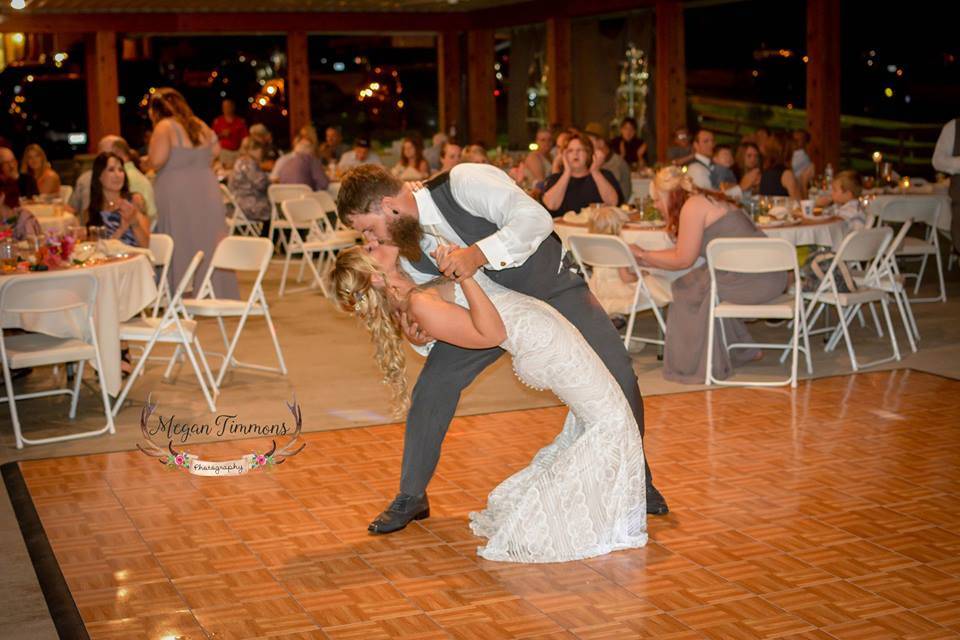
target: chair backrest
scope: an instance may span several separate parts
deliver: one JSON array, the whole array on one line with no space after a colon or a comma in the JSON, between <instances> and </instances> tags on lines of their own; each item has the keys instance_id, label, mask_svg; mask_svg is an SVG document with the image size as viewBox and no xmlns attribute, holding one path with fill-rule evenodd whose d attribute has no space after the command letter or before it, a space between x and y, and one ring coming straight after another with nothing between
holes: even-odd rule
<instances>
[{"instance_id":1,"label":"chair backrest","mask_svg":"<svg viewBox=\"0 0 960 640\"><path fill-rule=\"evenodd\" d=\"M181 279L176 288L165 315L178 312L182 303L182 299L188 287L192 286L194 275L204 256L204 251L197 251L191 260Z\"/></svg>"},{"instance_id":2,"label":"chair backrest","mask_svg":"<svg viewBox=\"0 0 960 640\"><path fill-rule=\"evenodd\" d=\"M66 272L46 275L42 277L26 278L11 275L0 286L0 308L6 313L34 313L38 314L62 312L85 307L87 317L92 319L93 307L98 288L98 281L93 274L80 271Z\"/></svg>"},{"instance_id":3,"label":"chair backrest","mask_svg":"<svg viewBox=\"0 0 960 640\"><path fill-rule=\"evenodd\" d=\"M229 236L220 241L213 255L209 269L216 268L239 271L265 271L273 254L273 246L269 239L238 236Z\"/></svg>"},{"instance_id":4,"label":"chair backrest","mask_svg":"<svg viewBox=\"0 0 960 640\"><path fill-rule=\"evenodd\" d=\"M627 244L620 237L603 234L578 235L568 237L568 243L578 263L595 267L616 268L624 267L635 268L636 262Z\"/></svg>"},{"instance_id":5,"label":"chair backrest","mask_svg":"<svg viewBox=\"0 0 960 640\"><path fill-rule=\"evenodd\" d=\"M291 223L298 226L306 226L314 222L318 222L326 217L325 211L321 204L315 199L311 197L294 200L286 200L280 203L281 209L288 218Z\"/></svg>"},{"instance_id":6,"label":"chair backrest","mask_svg":"<svg viewBox=\"0 0 960 640\"><path fill-rule=\"evenodd\" d=\"M149 245L149 249L154 259L153 261L155 266L165 266L170 263L174 249L174 243L173 239L170 235L158 233L151 233Z\"/></svg>"},{"instance_id":7,"label":"chair backrest","mask_svg":"<svg viewBox=\"0 0 960 640\"><path fill-rule=\"evenodd\" d=\"M893 238L888 247L886 252L885 261L895 260L896 254L903 242L913 223L913 218L908 218L901 226L901 228Z\"/></svg>"},{"instance_id":8,"label":"chair backrest","mask_svg":"<svg viewBox=\"0 0 960 640\"><path fill-rule=\"evenodd\" d=\"M881 257L892 238L893 232L890 227L878 227L871 229L864 229L851 232L845 237L836 253L836 261L872 262Z\"/></svg>"},{"instance_id":9,"label":"chair backrest","mask_svg":"<svg viewBox=\"0 0 960 640\"><path fill-rule=\"evenodd\" d=\"M336 203L331 194L326 191L314 191L303 197L307 198L312 198L318 202L326 213L336 213L337 211Z\"/></svg>"},{"instance_id":10,"label":"chair backrest","mask_svg":"<svg viewBox=\"0 0 960 640\"><path fill-rule=\"evenodd\" d=\"M874 214L882 222L903 222L910 218L916 223L926 224L932 228L937 226L940 210L940 201L936 196L916 195L900 195L898 196L879 196L872 201L869 206L869 212Z\"/></svg>"},{"instance_id":11,"label":"chair backrest","mask_svg":"<svg viewBox=\"0 0 960 640\"><path fill-rule=\"evenodd\" d=\"M292 199L299 199L311 193L312 189L308 185L298 184L273 184L268 187L267 193L269 201L275 206L281 202Z\"/></svg>"},{"instance_id":12,"label":"chair backrest","mask_svg":"<svg viewBox=\"0 0 960 640\"><path fill-rule=\"evenodd\" d=\"M707 245L706 253L708 265L711 272L716 270L743 273L764 273L791 270L798 270L796 251L794 245L781 238L716 238Z\"/></svg>"}]
</instances>

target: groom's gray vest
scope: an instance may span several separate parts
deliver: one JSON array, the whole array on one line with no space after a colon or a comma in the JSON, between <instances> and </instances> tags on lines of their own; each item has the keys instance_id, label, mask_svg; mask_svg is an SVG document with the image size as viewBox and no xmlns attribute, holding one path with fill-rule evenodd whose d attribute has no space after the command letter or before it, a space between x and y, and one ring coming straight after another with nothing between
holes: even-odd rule
<instances>
[{"instance_id":1,"label":"groom's gray vest","mask_svg":"<svg viewBox=\"0 0 960 640\"><path fill-rule=\"evenodd\" d=\"M497 270L491 269L485 270L486 275L502 286L541 299L549 298L562 290L585 283L567 269L558 270L561 262L562 246L558 236L552 232L522 266ZM444 172L427 181L425 185L442 215L467 246L498 232L498 226L489 220L473 215L453 199L448 172ZM440 275L435 265L425 253L419 261L410 264L420 272L432 275Z\"/></svg>"}]
</instances>

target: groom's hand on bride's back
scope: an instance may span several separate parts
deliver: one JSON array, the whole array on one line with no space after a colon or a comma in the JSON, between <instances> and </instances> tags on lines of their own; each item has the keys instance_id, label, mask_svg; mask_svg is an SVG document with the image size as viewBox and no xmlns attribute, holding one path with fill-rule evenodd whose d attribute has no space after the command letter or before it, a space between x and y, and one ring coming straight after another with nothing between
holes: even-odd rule
<instances>
[{"instance_id":1,"label":"groom's hand on bride's back","mask_svg":"<svg viewBox=\"0 0 960 640\"><path fill-rule=\"evenodd\" d=\"M460 282L464 279L471 277L487 262L486 257L476 244L464 248L441 245L433 254L437 262L438 269L448 278Z\"/></svg>"},{"instance_id":2,"label":"groom's hand on bride's back","mask_svg":"<svg viewBox=\"0 0 960 640\"><path fill-rule=\"evenodd\" d=\"M433 340L418 324L417 322L411 319L407 313L397 311L395 315L405 337L410 343L416 346L424 346Z\"/></svg>"}]
</instances>

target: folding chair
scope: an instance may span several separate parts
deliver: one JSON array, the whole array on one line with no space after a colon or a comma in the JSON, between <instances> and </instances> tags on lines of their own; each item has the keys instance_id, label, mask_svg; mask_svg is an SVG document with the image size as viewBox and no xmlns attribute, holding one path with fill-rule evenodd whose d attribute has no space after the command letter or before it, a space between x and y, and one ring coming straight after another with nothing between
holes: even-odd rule
<instances>
[{"instance_id":1,"label":"folding chair","mask_svg":"<svg viewBox=\"0 0 960 640\"><path fill-rule=\"evenodd\" d=\"M278 252L285 252L287 247L287 240L285 234L281 231L278 238L274 239L275 231L289 228L287 221L283 219L279 206L283 201L301 198L312 193L312 189L308 185L302 184L273 184L268 187L267 193L271 206L271 216L268 236Z\"/></svg>"},{"instance_id":2,"label":"folding chair","mask_svg":"<svg viewBox=\"0 0 960 640\"><path fill-rule=\"evenodd\" d=\"M216 412L215 398L218 392L215 382L197 335L197 322L188 318L183 306L183 296L186 289L193 281L194 274L203 258L203 251L198 251L189 264L161 318L139 318L120 324L120 339L124 341L146 343L135 367L114 404L112 414L116 416L134 382L141 373L155 343L177 344L177 353L170 360L163 378L169 379L172 367L181 348L186 352L211 412ZM203 366L202 373L198 364L198 360ZM212 391L208 387L208 382Z\"/></svg>"},{"instance_id":3,"label":"folding chair","mask_svg":"<svg viewBox=\"0 0 960 640\"><path fill-rule=\"evenodd\" d=\"M327 191L314 191L309 194L304 196L304 198L312 198L317 201L328 215L328 220L332 224L327 226L330 230L336 233L338 237L346 238L351 237L358 241L361 239L361 235L357 232L343 224L338 215L336 203L332 195ZM332 221L329 217L330 214L334 215Z\"/></svg>"},{"instance_id":4,"label":"folding chair","mask_svg":"<svg viewBox=\"0 0 960 640\"><path fill-rule=\"evenodd\" d=\"M656 318L661 336L665 335L666 330L664 321L660 310L671 302L671 296L647 274L641 271L629 247L620 237L600 234L572 235L568 240L571 251L584 274L588 265L593 268L629 269L638 277L624 338L624 346L629 349L631 340L646 343L664 345L663 338L652 338L636 337L632 335L637 312L650 309ZM593 286L593 278L589 283Z\"/></svg>"},{"instance_id":5,"label":"folding chair","mask_svg":"<svg viewBox=\"0 0 960 640\"><path fill-rule=\"evenodd\" d=\"M798 351L802 350L805 355L808 374L812 374L812 365L806 324L799 285L792 293L784 294L766 303L752 304L738 304L720 300L717 282L717 271L752 274L792 271L796 283L800 282L795 246L781 238L716 238L707 245L706 255L711 284L709 304L707 354L705 384L767 386L797 385L798 361ZM720 320L721 336L726 350L754 347L792 350L792 359L789 378L778 381L726 381L715 378L713 374L713 346L716 336L716 319ZM793 332L790 342L784 344L754 343L727 343L722 323L725 318L737 319L764 318L791 320ZM803 346L799 344L802 336Z\"/></svg>"},{"instance_id":6,"label":"folding chair","mask_svg":"<svg viewBox=\"0 0 960 640\"><path fill-rule=\"evenodd\" d=\"M150 238L149 250L153 258L153 265L161 269L157 286L158 294L154 301L151 315L155 318L159 315L159 308L168 306L171 298L171 293L168 280L168 273L174 250L174 242L172 237L166 234L151 233Z\"/></svg>"},{"instance_id":7,"label":"folding chair","mask_svg":"<svg viewBox=\"0 0 960 640\"><path fill-rule=\"evenodd\" d=\"M226 185L220 183L220 188L224 203L232 206L233 215L227 218L229 230L229 235L238 235L252 237L260 237L263 223L250 220L239 205L232 193Z\"/></svg>"},{"instance_id":8,"label":"folding chair","mask_svg":"<svg viewBox=\"0 0 960 640\"><path fill-rule=\"evenodd\" d=\"M290 229L290 235L280 284L279 295L283 296L286 289L286 282L291 259L296 254L301 254L301 268L298 282L302 280L303 267L308 265L313 275L313 282L311 286L319 285L324 294L329 297L329 293L322 276L335 258L333 252L356 245L356 236L352 234L346 235L338 234L330 229L326 213L318 201L310 196L297 200L287 200L281 203L281 212ZM318 255L319 268L314 262L314 255ZM301 234L302 230L307 232L305 241ZM307 287L299 291L311 288Z\"/></svg>"},{"instance_id":9,"label":"folding chair","mask_svg":"<svg viewBox=\"0 0 960 640\"><path fill-rule=\"evenodd\" d=\"M81 337L60 338L38 333L5 336L0 326L0 356L7 396L0 398L0 402L9 402L17 449L21 449L26 444L43 444L96 436L106 432L115 433L108 394L101 378L103 369L93 316L98 283L94 275L81 272L68 272L39 278L21 279L12 275L0 287L0 309L7 314L68 315L81 330ZM57 395L70 395L72 399L69 414L70 419L75 419L84 364L89 360L95 363L107 423L100 429L39 439L30 439L23 436L16 402L20 400ZM66 387L51 390L19 394L15 394L10 370L79 361L73 389Z\"/></svg>"},{"instance_id":10,"label":"folding chair","mask_svg":"<svg viewBox=\"0 0 960 640\"><path fill-rule=\"evenodd\" d=\"M837 307L838 325L818 330L808 329L810 335L829 332L831 336L824 351L833 351L841 336L846 344L853 371L901 358L889 311L887 293L877 287L865 286L849 293L840 292L837 283L838 265L843 262L854 262L867 263L866 272L877 271L894 234L889 227L880 227L873 229L865 229L852 232L845 237L816 291L803 293L803 297L808 303L805 315L809 318L808 327L814 327L819 316L828 305ZM849 324L863 305L880 302L884 314L893 352L891 357L867 363L858 363L849 332Z\"/></svg>"},{"instance_id":11,"label":"folding chair","mask_svg":"<svg viewBox=\"0 0 960 640\"><path fill-rule=\"evenodd\" d=\"M939 283L939 295L931 298L912 298L912 302L918 303L933 302L947 302L942 260L940 249L938 225L940 213L940 201L933 196L913 195L877 198L870 206L880 223L901 222L912 219L915 224L926 224L925 238L905 237L897 254L897 258L920 259L920 268L918 274L902 274L907 278L915 278L915 283L913 294L917 296L930 256L935 258Z\"/></svg>"},{"instance_id":12,"label":"folding chair","mask_svg":"<svg viewBox=\"0 0 960 640\"><path fill-rule=\"evenodd\" d=\"M231 236L224 239L218 244L204 278L197 298L183 300L183 307L190 316L216 317L227 350L215 381L214 388L219 390L228 367L233 366L280 373L286 376L287 370L262 286L262 281L270 263L273 247L268 239ZM271 336L279 366L275 367L243 363L233 358L237 343L250 315L264 317ZM229 270L257 272L247 300L216 299L211 279L216 268ZM232 338L228 338L223 317L238 317L239 322Z\"/></svg>"}]
</instances>

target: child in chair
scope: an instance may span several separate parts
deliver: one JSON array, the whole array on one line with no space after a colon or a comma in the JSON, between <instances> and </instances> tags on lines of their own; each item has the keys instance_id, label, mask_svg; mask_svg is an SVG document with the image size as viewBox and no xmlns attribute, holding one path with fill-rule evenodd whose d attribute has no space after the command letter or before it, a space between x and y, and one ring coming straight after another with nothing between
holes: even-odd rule
<instances>
[{"instance_id":1,"label":"child in chair","mask_svg":"<svg viewBox=\"0 0 960 640\"><path fill-rule=\"evenodd\" d=\"M855 171L847 170L841 172L833 179L830 196L822 196L818 199L816 205L825 206L823 214L829 216L836 216L844 219L848 231L863 229L866 223L866 216L859 199L862 192L862 185L860 177Z\"/></svg>"}]
</instances>

